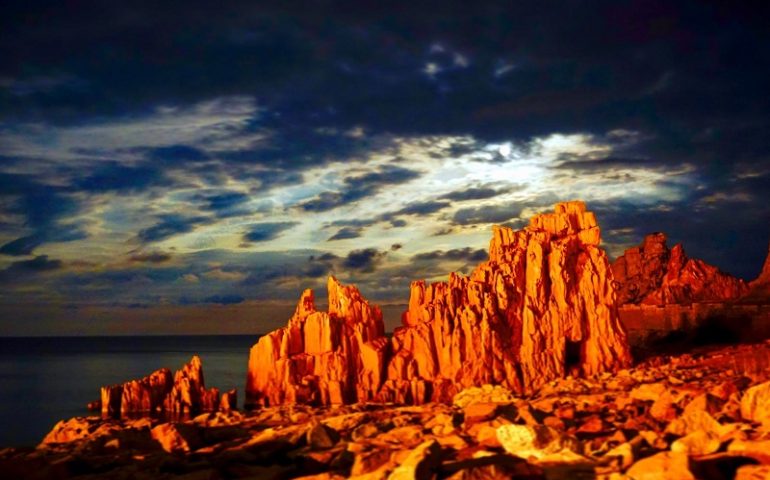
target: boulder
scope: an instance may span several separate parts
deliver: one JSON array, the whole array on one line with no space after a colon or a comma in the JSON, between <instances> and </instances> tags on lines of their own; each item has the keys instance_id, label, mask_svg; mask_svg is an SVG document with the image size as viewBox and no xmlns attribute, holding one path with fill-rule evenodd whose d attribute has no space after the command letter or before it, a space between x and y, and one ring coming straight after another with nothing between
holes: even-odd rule
<instances>
[{"instance_id":1,"label":"boulder","mask_svg":"<svg viewBox=\"0 0 770 480\"><path fill-rule=\"evenodd\" d=\"M661 452L641 460L633 464L626 473L627 477L637 480L696 480L689 468L689 462L687 454L680 452Z\"/></svg>"},{"instance_id":2,"label":"boulder","mask_svg":"<svg viewBox=\"0 0 770 480\"><path fill-rule=\"evenodd\" d=\"M770 423L770 381L754 386L746 390L741 398L740 409L741 416L746 420L761 423Z\"/></svg>"}]
</instances>

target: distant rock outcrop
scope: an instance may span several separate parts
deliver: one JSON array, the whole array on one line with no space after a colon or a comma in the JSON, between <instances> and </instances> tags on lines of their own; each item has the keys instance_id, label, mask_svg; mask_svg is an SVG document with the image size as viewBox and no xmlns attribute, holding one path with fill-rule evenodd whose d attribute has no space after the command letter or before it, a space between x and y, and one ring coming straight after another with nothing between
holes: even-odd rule
<instances>
[{"instance_id":1,"label":"distant rock outcrop","mask_svg":"<svg viewBox=\"0 0 770 480\"><path fill-rule=\"evenodd\" d=\"M630 248L612 264L613 275L619 283L619 303L624 304L641 304L654 305L687 304L698 302L721 302L735 300L746 294L749 288L744 281L721 271L716 267L708 264L702 260L688 258L682 245L678 243L670 250L666 243L666 235L662 233L654 233L646 236L640 246Z\"/></svg>"},{"instance_id":2,"label":"distant rock outcrop","mask_svg":"<svg viewBox=\"0 0 770 480\"><path fill-rule=\"evenodd\" d=\"M599 246L600 233L593 213L587 212L582 202L557 203L555 213L536 215L527 228L517 231L503 227L495 227L488 261L481 264L467 277L452 273L448 281L427 285L422 281L412 283L408 310L390 342L385 338L380 309L369 304L354 287L343 287L333 278L329 279L329 312L317 312L311 291L305 291L288 325L261 338L251 350L247 383L247 404L313 403L330 404L369 401L420 403L431 401L451 401L453 395L467 386L497 383L518 392L531 391L546 382L569 374L588 375L629 366L631 360L625 334L618 317L615 291L606 254Z\"/></svg>"},{"instance_id":3,"label":"distant rock outcrop","mask_svg":"<svg viewBox=\"0 0 770 480\"><path fill-rule=\"evenodd\" d=\"M118 417L128 414L151 414L163 412L173 414L188 414L193 415L197 413L218 410L220 402L218 388L206 389L203 374L202 364L199 356L193 356L190 362L185 365L172 377L170 369L162 368L139 380L132 380L122 384L101 387L101 408L103 416ZM236 394L228 391L227 407L231 407Z\"/></svg>"}]
</instances>

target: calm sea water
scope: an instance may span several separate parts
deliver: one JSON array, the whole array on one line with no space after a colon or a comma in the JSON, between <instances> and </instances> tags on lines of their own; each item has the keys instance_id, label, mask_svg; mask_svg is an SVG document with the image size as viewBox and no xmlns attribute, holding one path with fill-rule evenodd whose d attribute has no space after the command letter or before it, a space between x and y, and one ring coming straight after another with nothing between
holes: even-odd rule
<instances>
[{"instance_id":1,"label":"calm sea water","mask_svg":"<svg viewBox=\"0 0 770 480\"><path fill-rule=\"evenodd\" d=\"M177 370L195 354L202 358L206 387L218 387L222 392L237 387L239 404L242 404L249 349L259 337L255 335L242 336L180 336L0 338L0 446L36 445L59 419L90 414L85 408L88 402L99 398L101 386L123 382L144 376L161 367Z\"/></svg>"}]
</instances>

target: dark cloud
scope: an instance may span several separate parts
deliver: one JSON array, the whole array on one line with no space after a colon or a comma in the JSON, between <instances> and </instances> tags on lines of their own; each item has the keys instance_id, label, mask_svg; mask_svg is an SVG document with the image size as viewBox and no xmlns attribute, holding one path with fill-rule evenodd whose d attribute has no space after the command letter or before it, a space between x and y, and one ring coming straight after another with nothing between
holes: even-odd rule
<instances>
[{"instance_id":1,"label":"dark cloud","mask_svg":"<svg viewBox=\"0 0 770 480\"><path fill-rule=\"evenodd\" d=\"M373 272L385 258L386 252L381 251L374 248L368 248L349 252L342 263L342 268L364 272Z\"/></svg>"},{"instance_id":2,"label":"dark cloud","mask_svg":"<svg viewBox=\"0 0 770 480\"><path fill-rule=\"evenodd\" d=\"M168 186L171 182L167 177L165 172L154 167L146 166L128 167L115 162L101 167L89 176L75 180L74 185L78 190L97 193L112 192L125 192L140 191L155 186Z\"/></svg>"},{"instance_id":3,"label":"dark cloud","mask_svg":"<svg viewBox=\"0 0 770 480\"><path fill-rule=\"evenodd\" d=\"M29 255L39 246L44 242L44 238L40 235L30 235L28 236L20 237L5 244L0 247L0 254L15 256L25 255Z\"/></svg>"},{"instance_id":4,"label":"dark cloud","mask_svg":"<svg viewBox=\"0 0 770 480\"><path fill-rule=\"evenodd\" d=\"M415 179L421 175L418 171L396 166L389 165L363 175L346 177L343 181L344 187L340 192L324 192L309 200L300 203L299 207L306 211L327 211L376 194L388 185L397 185Z\"/></svg>"},{"instance_id":5,"label":"dark cloud","mask_svg":"<svg viewBox=\"0 0 770 480\"><path fill-rule=\"evenodd\" d=\"M210 157L204 151L194 147L186 145L173 145L171 146L158 147L147 150L147 155L148 159L154 162L177 164L187 164L206 160Z\"/></svg>"},{"instance_id":6,"label":"dark cloud","mask_svg":"<svg viewBox=\"0 0 770 480\"><path fill-rule=\"evenodd\" d=\"M248 209L245 208L244 204L251 200L251 196L242 192L236 191L220 191L215 193L198 195L197 198L204 203L203 209L210 212L213 212L216 217L221 218L225 218L246 215L250 213Z\"/></svg>"},{"instance_id":7,"label":"dark cloud","mask_svg":"<svg viewBox=\"0 0 770 480\"><path fill-rule=\"evenodd\" d=\"M8 283L17 282L27 277L49 272L60 270L63 268L63 261L56 259L51 259L46 255L39 255L32 259L13 262L7 267L0 271L0 283Z\"/></svg>"},{"instance_id":8,"label":"dark cloud","mask_svg":"<svg viewBox=\"0 0 770 480\"><path fill-rule=\"evenodd\" d=\"M396 251L401 249L402 247L403 249L403 245L399 243L395 243L390 246L391 251Z\"/></svg>"},{"instance_id":9,"label":"dark cloud","mask_svg":"<svg viewBox=\"0 0 770 480\"><path fill-rule=\"evenodd\" d=\"M339 229L336 233L329 238L328 241L331 241L347 239L357 238L362 236L361 229L353 227L344 227Z\"/></svg>"},{"instance_id":10,"label":"dark cloud","mask_svg":"<svg viewBox=\"0 0 770 480\"><path fill-rule=\"evenodd\" d=\"M167 262L172 258L170 254L163 252L153 251L148 252L141 252L133 253L129 258L130 262L144 263L159 264Z\"/></svg>"},{"instance_id":11,"label":"dark cloud","mask_svg":"<svg viewBox=\"0 0 770 480\"><path fill-rule=\"evenodd\" d=\"M457 225L496 224L504 223L518 217L520 213L520 208L507 204L501 205L492 205L488 206L463 208L456 211L452 218L453 223Z\"/></svg>"},{"instance_id":12,"label":"dark cloud","mask_svg":"<svg viewBox=\"0 0 770 480\"><path fill-rule=\"evenodd\" d=\"M283 232L297 225L297 222L265 222L263 223L253 224L243 236L243 240L246 242L265 242L277 238Z\"/></svg>"},{"instance_id":13,"label":"dark cloud","mask_svg":"<svg viewBox=\"0 0 770 480\"><path fill-rule=\"evenodd\" d=\"M450 206L450 202L442 201L432 201L411 202L403 208L388 215L387 218L391 216L405 215L426 216L441 210Z\"/></svg>"},{"instance_id":14,"label":"dark cloud","mask_svg":"<svg viewBox=\"0 0 770 480\"><path fill-rule=\"evenodd\" d=\"M495 197L501 193L501 191L494 188L486 187L471 187L465 189L454 191L441 196L440 199L443 199L455 201L462 201L484 199Z\"/></svg>"},{"instance_id":15,"label":"dark cloud","mask_svg":"<svg viewBox=\"0 0 770 480\"><path fill-rule=\"evenodd\" d=\"M164 240L179 234L188 233L194 230L196 226L205 221L205 217L193 216L188 216L176 214L159 215L159 222L152 226L142 230L137 235L138 240L143 243L149 243Z\"/></svg>"},{"instance_id":16,"label":"dark cloud","mask_svg":"<svg viewBox=\"0 0 770 480\"><path fill-rule=\"evenodd\" d=\"M464 248L447 250L437 250L429 252L420 253L412 256L412 261L426 261L445 260L449 261L480 262L487 260L488 256L486 249L475 249L468 247Z\"/></svg>"},{"instance_id":17,"label":"dark cloud","mask_svg":"<svg viewBox=\"0 0 770 480\"><path fill-rule=\"evenodd\" d=\"M201 301L204 303L210 303L223 305L238 304L244 302L245 298L239 295L233 294L227 294L223 295L214 295L206 297Z\"/></svg>"}]
</instances>

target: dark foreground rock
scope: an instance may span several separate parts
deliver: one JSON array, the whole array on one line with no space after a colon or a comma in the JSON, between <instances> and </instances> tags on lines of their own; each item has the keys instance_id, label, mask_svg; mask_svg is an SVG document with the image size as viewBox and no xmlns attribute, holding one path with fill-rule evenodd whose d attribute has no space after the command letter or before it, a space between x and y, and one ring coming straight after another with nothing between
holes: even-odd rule
<instances>
[{"instance_id":1,"label":"dark foreground rock","mask_svg":"<svg viewBox=\"0 0 770 480\"><path fill-rule=\"evenodd\" d=\"M456 395L452 404L432 403L416 406L385 404L358 404L334 407L280 406L260 409L246 414L235 412L209 412L184 422L165 422L147 417L139 420L86 417L59 422L36 449L7 449L0 451L0 470L5 478L158 478L217 479L241 478L372 479L506 479L558 479L605 478L610 479L767 478L770 471L770 343L697 351L673 357L655 357L634 368L583 379L569 377L548 383L532 396L520 397L502 387L489 385L467 389Z\"/></svg>"}]
</instances>

